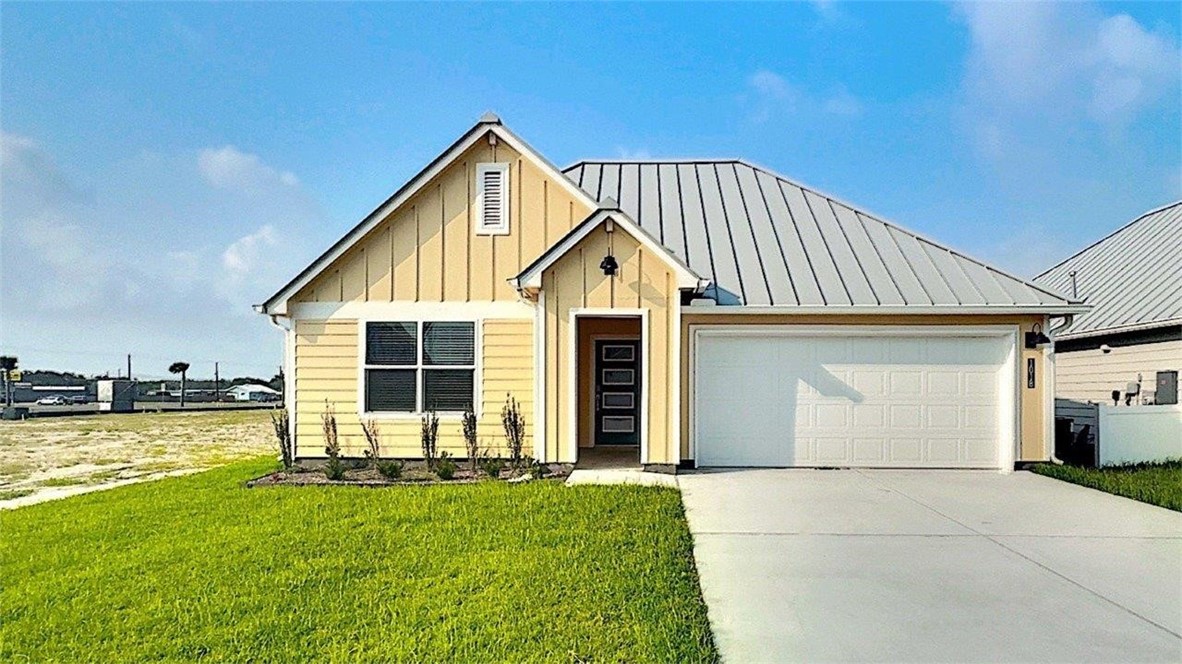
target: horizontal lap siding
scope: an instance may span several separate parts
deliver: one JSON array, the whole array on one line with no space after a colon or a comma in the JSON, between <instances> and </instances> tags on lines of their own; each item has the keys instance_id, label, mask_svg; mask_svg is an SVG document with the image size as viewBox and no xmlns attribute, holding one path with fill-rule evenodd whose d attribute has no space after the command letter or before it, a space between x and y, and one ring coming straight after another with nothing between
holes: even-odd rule
<instances>
[{"instance_id":1,"label":"horizontal lap siding","mask_svg":"<svg viewBox=\"0 0 1182 664\"><path fill-rule=\"evenodd\" d=\"M324 444L322 418L327 403L331 404L336 415L343 456L361 458L366 446L359 415L358 392L359 327L357 321L297 321L296 327L295 370L295 429L298 457L322 457ZM533 370L533 323L529 320L484 320L481 326L481 361L478 369L480 412L478 431L483 446L502 454L504 442L500 413L507 394L512 394L520 404L527 421L526 451L531 450L534 415ZM421 457L419 418L411 417L407 419L378 419L384 457ZM439 449L457 456L466 456L460 421L457 417L441 418L439 430Z\"/></svg>"},{"instance_id":2,"label":"horizontal lap siding","mask_svg":"<svg viewBox=\"0 0 1182 664\"><path fill-rule=\"evenodd\" d=\"M1128 383L1136 381L1139 373L1142 377L1141 390L1152 393L1156 388L1156 371L1182 370L1182 340L1131 346L1115 347L1107 355L1098 349L1056 353L1055 359L1056 381L1056 397L1111 405L1111 392L1119 389L1122 393L1122 399Z\"/></svg>"}]
</instances>

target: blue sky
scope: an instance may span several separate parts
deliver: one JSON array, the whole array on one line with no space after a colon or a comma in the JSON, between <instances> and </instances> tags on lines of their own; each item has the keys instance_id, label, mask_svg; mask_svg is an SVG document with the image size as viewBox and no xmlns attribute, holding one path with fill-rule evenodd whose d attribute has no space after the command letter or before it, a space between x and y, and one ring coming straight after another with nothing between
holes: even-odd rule
<instances>
[{"instance_id":1,"label":"blue sky","mask_svg":"<svg viewBox=\"0 0 1182 664\"><path fill-rule=\"evenodd\" d=\"M981 4L593 5L217 4L55 5L6 3L0 11L0 219L0 351L18 353L24 366L114 372L127 351L136 355L137 372L159 377L170 360L187 359L201 377L220 359L224 374L272 374L280 361L280 335L250 309L347 230L490 109L557 164L593 157L742 156L1020 274L1033 275L1151 208L1182 198L1180 19L1177 4Z\"/></svg>"}]
</instances>

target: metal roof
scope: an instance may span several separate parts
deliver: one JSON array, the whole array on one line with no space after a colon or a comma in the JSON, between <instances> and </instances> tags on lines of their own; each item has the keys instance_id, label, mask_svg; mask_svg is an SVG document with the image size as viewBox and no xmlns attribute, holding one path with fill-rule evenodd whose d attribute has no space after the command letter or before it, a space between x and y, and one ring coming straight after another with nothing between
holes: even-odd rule
<instances>
[{"instance_id":1,"label":"metal roof","mask_svg":"<svg viewBox=\"0 0 1182 664\"><path fill-rule=\"evenodd\" d=\"M1182 200L1147 213L1036 277L1035 282L1068 294L1074 294L1094 307L1087 313L1076 316L1071 326L1059 336L1083 336L1127 329L1142 329L1167 325L1182 325ZM1074 291L1072 280L1073 271L1075 275Z\"/></svg>"},{"instance_id":2,"label":"metal roof","mask_svg":"<svg viewBox=\"0 0 1182 664\"><path fill-rule=\"evenodd\" d=\"M821 307L964 308L1065 306L1073 303L1047 289L1006 273L836 199L741 160L688 160L680 161L581 161L563 170L567 177L598 200L615 199L621 209L693 270L714 283L706 292L721 304L788 307Z\"/></svg>"}]
</instances>

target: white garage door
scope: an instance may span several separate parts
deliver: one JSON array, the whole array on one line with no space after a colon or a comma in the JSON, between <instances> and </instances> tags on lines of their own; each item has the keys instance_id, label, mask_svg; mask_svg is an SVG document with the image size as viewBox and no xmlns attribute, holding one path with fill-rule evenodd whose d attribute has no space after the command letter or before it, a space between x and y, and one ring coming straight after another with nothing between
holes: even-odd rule
<instances>
[{"instance_id":1,"label":"white garage door","mask_svg":"<svg viewBox=\"0 0 1182 664\"><path fill-rule=\"evenodd\" d=\"M698 466L813 466L995 468L1011 466L1015 417L1014 335L948 336L882 331L869 335L864 328L842 328L805 334L783 331L740 332L702 329L695 333L693 419L694 452Z\"/></svg>"}]
</instances>

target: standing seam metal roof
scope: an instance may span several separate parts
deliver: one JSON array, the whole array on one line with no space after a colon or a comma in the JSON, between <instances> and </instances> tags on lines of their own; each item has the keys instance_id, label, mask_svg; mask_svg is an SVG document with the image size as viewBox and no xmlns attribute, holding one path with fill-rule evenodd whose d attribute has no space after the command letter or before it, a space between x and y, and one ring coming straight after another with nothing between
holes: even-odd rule
<instances>
[{"instance_id":1,"label":"standing seam metal roof","mask_svg":"<svg viewBox=\"0 0 1182 664\"><path fill-rule=\"evenodd\" d=\"M1025 306L1069 304L1069 300L1042 286L1030 283L758 166L737 160L581 161L563 170L567 177L598 200L615 199L621 209L695 271L712 280L711 294L721 303L760 306Z\"/></svg>"},{"instance_id":2,"label":"standing seam metal roof","mask_svg":"<svg viewBox=\"0 0 1182 664\"><path fill-rule=\"evenodd\" d=\"M1182 324L1182 222L1182 200L1143 214L1128 224L1036 277L1036 283L1068 293L1073 293L1071 272L1074 272L1079 297L1095 307L1090 311L1076 316L1072 325L1062 334L1081 335L1128 327L1151 327L1160 324Z\"/></svg>"}]
</instances>

